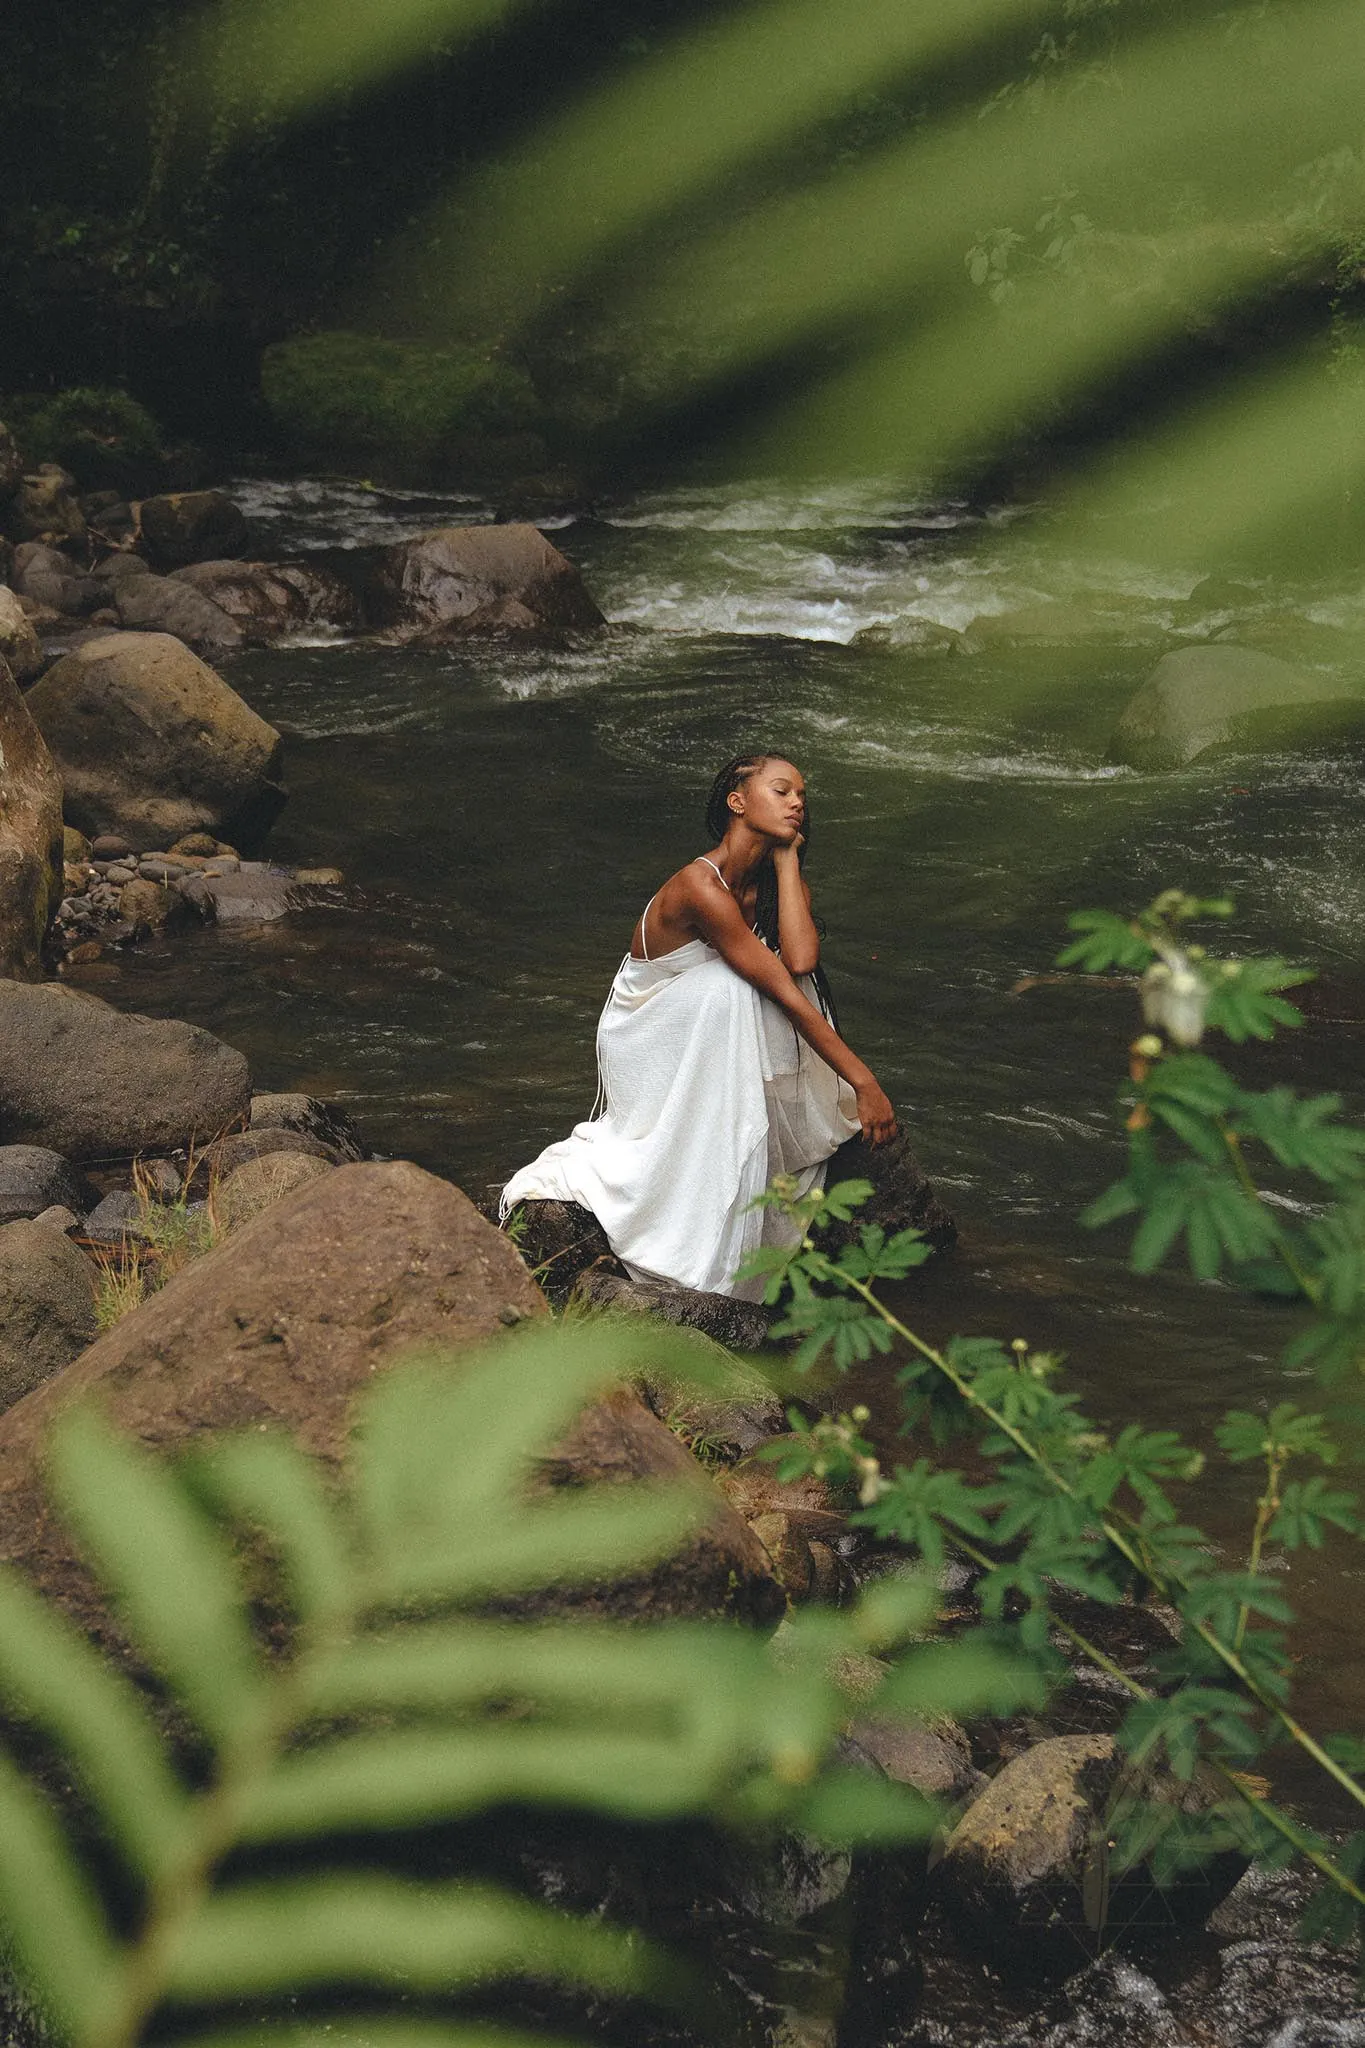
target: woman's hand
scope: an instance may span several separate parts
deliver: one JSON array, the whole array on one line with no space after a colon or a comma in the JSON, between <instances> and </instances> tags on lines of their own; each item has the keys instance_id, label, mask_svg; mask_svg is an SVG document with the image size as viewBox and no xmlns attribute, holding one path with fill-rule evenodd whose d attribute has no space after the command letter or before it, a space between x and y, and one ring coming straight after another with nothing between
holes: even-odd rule
<instances>
[{"instance_id":1,"label":"woman's hand","mask_svg":"<svg viewBox=\"0 0 1365 2048\"><path fill-rule=\"evenodd\" d=\"M898 1126L894 1108L875 1078L869 1074L866 1080L857 1085L855 1091L857 1110L863 1136L869 1146L876 1147L886 1143L897 1134Z\"/></svg>"}]
</instances>

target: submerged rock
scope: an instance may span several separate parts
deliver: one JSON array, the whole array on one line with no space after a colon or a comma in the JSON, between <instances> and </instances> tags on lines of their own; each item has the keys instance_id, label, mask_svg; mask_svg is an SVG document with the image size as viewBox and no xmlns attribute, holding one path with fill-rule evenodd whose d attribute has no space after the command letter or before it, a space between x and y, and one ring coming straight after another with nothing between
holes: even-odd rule
<instances>
[{"instance_id":1,"label":"submerged rock","mask_svg":"<svg viewBox=\"0 0 1365 2048\"><path fill-rule=\"evenodd\" d=\"M0 657L0 975L35 979L41 975L44 936L61 900L63 885L62 786L55 763L32 712L4 659Z\"/></svg>"},{"instance_id":2,"label":"submerged rock","mask_svg":"<svg viewBox=\"0 0 1365 2048\"><path fill-rule=\"evenodd\" d=\"M213 1136L245 1115L250 1098L250 1076L244 1056L196 1026L120 1012L92 995L57 984L30 985L0 979L0 1142L46 1146L72 1160L166 1152Z\"/></svg>"},{"instance_id":3,"label":"submerged rock","mask_svg":"<svg viewBox=\"0 0 1365 2048\"><path fill-rule=\"evenodd\" d=\"M96 1330L93 1265L60 1231L34 1220L16 1220L0 1226L0 1410L6 1409L65 1368L92 1340Z\"/></svg>"},{"instance_id":4,"label":"submerged rock","mask_svg":"<svg viewBox=\"0 0 1365 2048\"><path fill-rule=\"evenodd\" d=\"M407 633L459 637L477 633L599 627L606 622L575 568L533 525L513 524L436 529L390 547L381 556L369 591L369 608L377 622Z\"/></svg>"},{"instance_id":5,"label":"submerged rock","mask_svg":"<svg viewBox=\"0 0 1365 2048\"><path fill-rule=\"evenodd\" d=\"M89 640L55 664L29 694L28 703L62 773L68 820L88 834L117 833L136 849L160 849L194 830L263 829L285 800L277 777L281 738L216 673L174 637L160 633L120 633Z\"/></svg>"},{"instance_id":6,"label":"submerged rock","mask_svg":"<svg viewBox=\"0 0 1365 2048\"><path fill-rule=\"evenodd\" d=\"M1220 643L1180 649L1164 656L1123 711L1111 749L1115 758L1143 770L1180 768L1216 750L1237 749L1260 751L1291 745L1321 745L1346 733L1365 731L1365 694L1330 676L1302 672L1272 655L1249 648Z\"/></svg>"}]
</instances>

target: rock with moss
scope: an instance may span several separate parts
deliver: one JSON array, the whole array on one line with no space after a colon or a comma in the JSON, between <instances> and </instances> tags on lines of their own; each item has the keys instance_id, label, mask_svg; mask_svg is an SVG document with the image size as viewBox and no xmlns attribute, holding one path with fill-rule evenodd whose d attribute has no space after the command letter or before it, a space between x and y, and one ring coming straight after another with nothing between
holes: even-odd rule
<instances>
[{"instance_id":1,"label":"rock with moss","mask_svg":"<svg viewBox=\"0 0 1365 2048\"><path fill-rule=\"evenodd\" d=\"M73 472L82 490L114 492L137 496L155 488L162 478L165 458L161 430L147 409L123 390L110 387L78 387L58 393L27 412L23 428L23 444L31 462L51 461Z\"/></svg>"}]
</instances>

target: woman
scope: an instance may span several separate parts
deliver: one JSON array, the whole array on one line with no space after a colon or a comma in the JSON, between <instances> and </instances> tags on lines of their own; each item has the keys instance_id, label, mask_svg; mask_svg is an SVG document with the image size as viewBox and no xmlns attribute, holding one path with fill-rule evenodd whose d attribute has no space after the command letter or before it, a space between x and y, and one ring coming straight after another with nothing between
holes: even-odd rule
<instances>
[{"instance_id":1,"label":"woman","mask_svg":"<svg viewBox=\"0 0 1365 2048\"><path fill-rule=\"evenodd\" d=\"M804 779L782 756L755 753L730 762L715 781L706 820L716 844L671 876L645 907L602 1014L597 1037L601 1111L512 1177L503 1193L503 1215L525 1198L577 1201L593 1213L630 1274L723 1293L757 1297L762 1283L736 1283L736 1268L757 1244L792 1241L785 1217L750 1206L777 1172L794 1175L802 1193L822 1180L826 1158L859 1129L874 1146L895 1135L895 1112L875 1078L834 1029L819 967L819 939L801 866L807 826Z\"/></svg>"}]
</instances>

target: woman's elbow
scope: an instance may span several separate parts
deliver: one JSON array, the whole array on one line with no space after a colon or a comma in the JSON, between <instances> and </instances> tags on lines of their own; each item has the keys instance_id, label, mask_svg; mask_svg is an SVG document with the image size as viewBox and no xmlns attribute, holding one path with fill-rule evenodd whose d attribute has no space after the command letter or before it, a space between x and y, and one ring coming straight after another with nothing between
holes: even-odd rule
<instances>
[{"instance_id":1,"label":"woman's elbow","mask_svg":"<svg viewBox=\"0 0 1365 2048\"><path fill-rule=\"evenodd\" d=\"M818 943L809 947L783 948L781 957L789 973L794 977L808 975L814 972L819 964L820 955Z\"/></svg>"}]
</instances>

